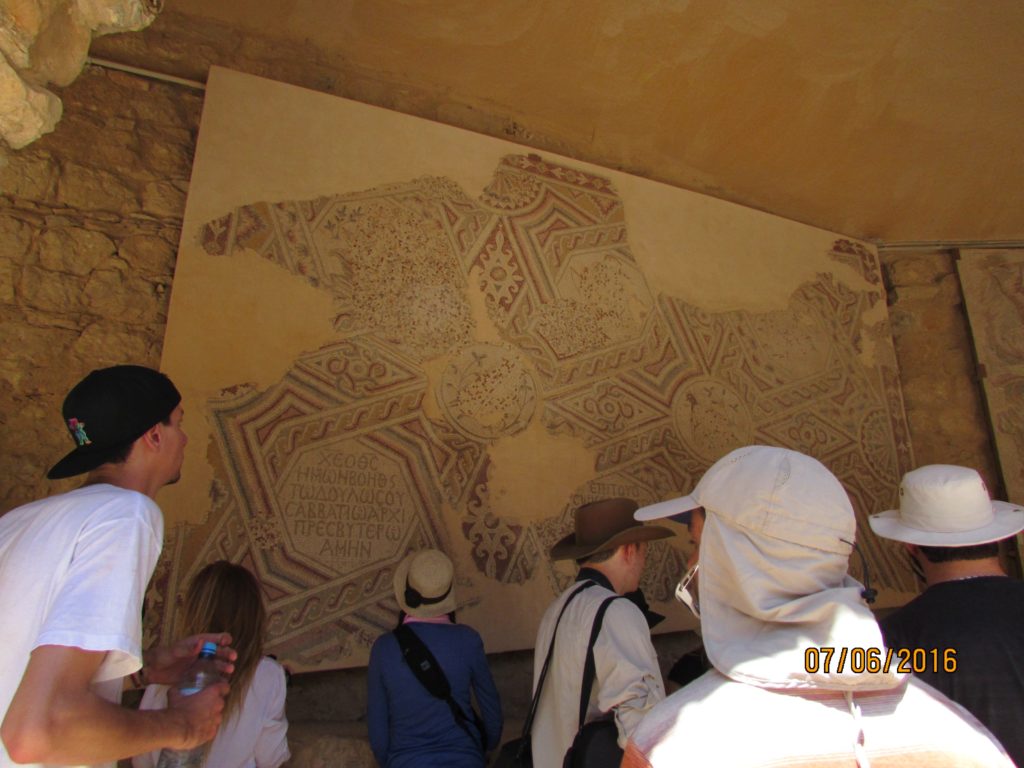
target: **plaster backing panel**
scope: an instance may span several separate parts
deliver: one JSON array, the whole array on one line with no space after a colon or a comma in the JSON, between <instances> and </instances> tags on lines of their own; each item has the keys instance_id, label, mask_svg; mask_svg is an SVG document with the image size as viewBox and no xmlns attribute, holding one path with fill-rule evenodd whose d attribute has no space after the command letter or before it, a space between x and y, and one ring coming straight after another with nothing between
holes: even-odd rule
<instances>
[{"instance_id":1,"label":"plaster backing panel","mask_svg":"<svg viewBox=\"0 0 1024 768\"><path fill-rule=\"evenodd\" d=\"M489 652L530 647L540 615L553 595L569 583L573 569L549 562L546 550L570 529L572 509L592 499L625 495L645 504L687 492L711 462L746 442L786 445L819 457L841 477L860 516L888 507L911 458L876 253L866 244L709 198L475 134L216 68L210 78L183 229L162 364L184 391L191 435L184 480L162 494L169 541L151 591L150 630L172 631L177 594L189 576L209 560L225 557L248 564L269 587L272 650L303 671L362 665L374 638L395 623L392 571L407 550L439 546L455 560L461 618L481 630ZM690 545L682 534L652 547L643 588L671 630L690 626L682 611L669 603ZM898 559L863 532L864 549L883 588L910 588Z\"/></svg>"}]
</instances>

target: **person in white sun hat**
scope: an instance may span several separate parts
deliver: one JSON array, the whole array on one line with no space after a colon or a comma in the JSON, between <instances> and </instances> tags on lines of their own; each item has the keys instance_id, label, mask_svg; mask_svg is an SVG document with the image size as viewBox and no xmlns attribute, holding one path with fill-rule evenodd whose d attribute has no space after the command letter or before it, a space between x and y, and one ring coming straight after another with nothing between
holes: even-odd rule
<instances>
[{"instance_id":1,"label":"person in white sun hat","mask_svg":"<svg viewBox=\"0 0 1024 768\"><path fill-rule=\"evenodd\" d=\"M1012 766L1008 756L980 723L935 689L886 663L881 632L867 603L870 591L848 575L848 560L854 548L856 529L853 506L838 479L817 460L792 450L761 445L736 449L711 466L688 497L688 505L706 510L700 548L699 606L704 643L713 669L656 705L629 737L622 768L689 768L799 765L836 768L854 766Z\"/></svg>"},{"instance_id":2,"label":"person in white sun hat","mask_svg":"<svg viewBox=\"0 0 1024 768\"><path fill-rule=\"evenodd\" d=\"M690 498L685 496L655 503L641 507L634 514L635 519L642 522L657 520L669 520L687 527L693 549L687 559L687 569L677 585L675 593L678 600L682 603L699 619L699 606L696 601L698 579L700 542L705 518L704 510L701 506L693 507ZM666 675L666 680L678 687L685 685L701 675L710 668L703 646L698 640L697 646L683 654L674 664Z\"/></svg>"},{"instance_id":3,"label":"person in white sun hat","mask_svg":"<svg viewBox=\"0 0 1024 768\"><path fill-rule=\"evenodd\" d=\"M924 593L880 622L888 648L917 649L918 657L929 658L955 651L957 667L953 675L926 663L914 673L968 709L992 731L1019 766L1024 762L1024 582L1007 576L999 561L999 542L1024 530L1024 507L1000 501L992 501L980 475L974 469L948 465L926 465L905 474L900 486L900 508L871 516L869 522L876 535L903 543L915 568L927 584Z\"/></svg>"}]
</instances>

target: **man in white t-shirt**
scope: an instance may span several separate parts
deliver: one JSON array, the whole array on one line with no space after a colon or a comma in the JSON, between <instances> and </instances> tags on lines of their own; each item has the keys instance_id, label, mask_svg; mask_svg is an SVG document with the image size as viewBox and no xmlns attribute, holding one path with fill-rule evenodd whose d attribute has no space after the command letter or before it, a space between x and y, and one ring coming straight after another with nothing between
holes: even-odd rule
<instances>
[{"instance_id":1,"label":"man in white t-shirt","mask_svg":"<svg viewBox=\"0 0 1024 768\"><path fill-rule=\"evenodd\" d=\"M220 658L225 672L232 671L229 635L196 636L142 655L141 614L144 595L163 543L163 517L153 498L160 488L179 479L187 438L181 427L183 412L178 391L166 376L150 368L124 365L94 371L73 388L63 403L63 418L76 447L48 472L50 480L87 474L82 488L19 507L0 516L0 615L5 623L0 642L0 767L22 764L55 766L112 765L117 759L166 746L183 749L207 742L216 734L228 686L224 682L189 697L174 697L169 709L143 712L119 706L124 677L142 668L148 682L176 683L207 638L221 643Z\"/></svg>"}]
</instances>

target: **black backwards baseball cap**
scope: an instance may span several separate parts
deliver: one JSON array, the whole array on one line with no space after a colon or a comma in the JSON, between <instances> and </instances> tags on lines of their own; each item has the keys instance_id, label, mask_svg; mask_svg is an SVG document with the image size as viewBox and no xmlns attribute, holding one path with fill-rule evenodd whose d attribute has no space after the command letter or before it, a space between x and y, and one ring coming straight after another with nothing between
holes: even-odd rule
<instances>
[{"instance_id":1,"label":"black backwards baseball cap","mask_svg":"<svg viewBox=\"0 0 1024 768\"><path fill-rule=\"evenodd\" d=\"M120 365L92 371L70 391L64 401L62 411L64 421L76 447L49 470L47 479L61 479L88 472L107 462L156 424L165 420L181 401L180 393L165 374L147 367L132 365Z\"/></svg>"}]
</instances>

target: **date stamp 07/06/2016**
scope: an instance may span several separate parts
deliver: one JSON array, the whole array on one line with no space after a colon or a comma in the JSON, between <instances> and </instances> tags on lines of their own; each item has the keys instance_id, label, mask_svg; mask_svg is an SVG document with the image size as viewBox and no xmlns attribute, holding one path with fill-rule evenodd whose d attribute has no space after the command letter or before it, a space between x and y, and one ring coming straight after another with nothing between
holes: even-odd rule
<instances>
[{"instance_id":1,"label":"date stamp 07/06/2016","mask_svg":"<svg viewBox=\"0 0 1024 768\"><path fill-rule=\"evenodd\" d=\"M847 671L857 674L864 673L888 673L891 669L898 673L954 673L957 669L957 651L951 648L944 649L857 647L808 647L805 651L805 673L842 674Z\"/></svg>"}]
</instances>

